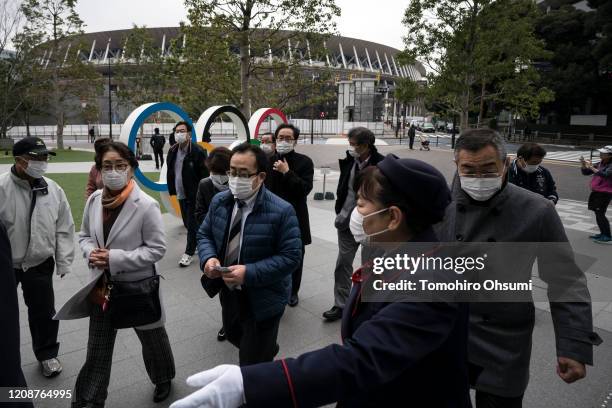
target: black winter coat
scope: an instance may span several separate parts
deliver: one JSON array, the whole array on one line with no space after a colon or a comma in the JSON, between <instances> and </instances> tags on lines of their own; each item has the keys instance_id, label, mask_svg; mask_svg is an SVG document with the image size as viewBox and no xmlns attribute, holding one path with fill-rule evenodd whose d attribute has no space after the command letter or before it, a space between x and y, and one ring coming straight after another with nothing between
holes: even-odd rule
<instances>
[{"instance_id":1,"label":"black winter coat","mask_svg":"<svg viewBox=\"0 0 612 408\"><path fill-rule=\"evenodd\" d=\"M19 312L15 274L13 269L11 248L9 238L4 225L0 221L0 307L2 311L0 315L0 354L0 387L26 387L27 385L21 368L20 349L20 335ZM21 407L32 407L31 403L14 405ZM13 405L8 404L9 407Z\"/></svg>"},{"instance_id":2,"label":"black winter coat","mask_svg":"<svg viewBox=\"0 0 612 408\"><path fill-rule=\"evenodd\" d=\"M208 212L210 204L213 198L220 190L216 189L210 177L208 177L201 180L198 187L195 208L195 215L198 225L201 225Z\"/></svg>"},{"instance_id":3,"label":"black winter coat","mask_svg":"<svg viewBox=\"0 0 612 408\"><path fill-rule=\"evenodd\" d=\"M293 151L283 156L281 156L277 153L270 158L268 174L265 180L265 184L268 190L282 198L293 206L297 216L300 228L301 236L303 245L307 245L311 243L311 238L308 209L307 204L307 197L313 187L314 166L312 160L307 156ZM289 166L289 171L285 174L275 171L272 167L274 162L282 158L286 160Z\"/></svg>"},{"instance_id":4,"label":"black winter coat","mask_svg":"<svg viewBox=\"0 0 612 408\"><path fill-rule=\"evenodd\" d=\"M207 152L197 144L191 142L187 153L184 159L182 169L182 177L185 194L187 199L194 202L196 198L198 187L200 180L209 176L209 172L205 165L205 161L207 157ZM176 195L175 174L175 164L179 145L175 144L168 152L167 159L167 176L168 190L170 195Z\"/></svg>"},{"instance_id":5,"label":"black winter coat","mask_svg":"<svg viewBox=\"0 0 612 408\"><path fill-rule=\"evenodd\" d=\"M335 205L335 210L336 214L339 214L343 206L348 194L348 186L351 170L356 160L346 152L346 159L339 159L340 175L337 190L337 199ZM376 147L372 146L371 148L371 153L367 166L375 165L379 162L384 159L384 156L377 151Z\"/></svg>"},{"instance_id":6,"label":"black winter coat","mask_svg":"<svg viewBox=\"0 0 612 408\"><path fill-rule=\"evenodd\" d=\"M508 174L508 181L511 183L540 195L550 200L556 204L559 198L554 180L550 172L545 168L540 166L534 173L528 173L519 168L515 160L510 167Z\"/></svg>"}]
</instances>

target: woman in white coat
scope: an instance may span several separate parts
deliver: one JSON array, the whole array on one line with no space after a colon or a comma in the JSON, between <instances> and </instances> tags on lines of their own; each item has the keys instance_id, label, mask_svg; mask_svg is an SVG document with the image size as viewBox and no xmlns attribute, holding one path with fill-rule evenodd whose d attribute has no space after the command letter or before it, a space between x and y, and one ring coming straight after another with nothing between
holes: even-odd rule
<instances>
[{"instance_id":1,"label":"woman in white coat","mask_svg":"<svg viewBox=\"0 0 612 408\"><path fill-rule=\"evenodd\" d=\"M155 270L155 263L164 256L166 249L165 233L158 203L140 189L132 178L134 169L139 165L132 151L122 142L112 142L102 147L95 164L101 170L104 188L93 193L89 198L85 207L79 241L81 250L90 267L90 278L87 284L70 299L56 315L56 319L75 319L89 317L90 321L86 360L78 376L73 395L72 407L103 407L106 399L112 364L112 356L117 330L112 327L110 316L96 300L96 287L100 288L105 275L114 281L136 281L151 277ZM148 325L134 328L141 343L146 370L155 387L153 399L156 403L167 398L170 392L171 382L175 375L174 359L164 324L165 319L162 305L162 314L159 320Z\"/></svg>"}]
</instances>

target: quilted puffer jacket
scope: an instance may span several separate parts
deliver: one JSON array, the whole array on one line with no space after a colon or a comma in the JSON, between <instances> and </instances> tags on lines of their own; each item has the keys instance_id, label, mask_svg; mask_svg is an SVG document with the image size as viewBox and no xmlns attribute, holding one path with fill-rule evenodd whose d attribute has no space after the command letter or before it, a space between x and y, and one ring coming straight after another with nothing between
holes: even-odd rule
<instances>
[{"instance_id":1,"label":"quilted puffer jacket","mask_svg":"<svg viewBox=\"0 0 612 408\"><path fill-rule=\"evenodd\" d=\"M240 258L240 263L246 265L246 275L243 287L248 298L257 322L282 313L288 301L291 288L291 274L297 267L301 259L301 241L299 225L294 209L291 205L261 186L252 211L247 217L243 231ZM215 257L223 262L229 224L235 202L230 190L215 194L205 219L200 227L197 235L200 264L202 270L208 259ZM221 278L211 280L220 287L224 284Z\"/></svg>"}]
</instances>

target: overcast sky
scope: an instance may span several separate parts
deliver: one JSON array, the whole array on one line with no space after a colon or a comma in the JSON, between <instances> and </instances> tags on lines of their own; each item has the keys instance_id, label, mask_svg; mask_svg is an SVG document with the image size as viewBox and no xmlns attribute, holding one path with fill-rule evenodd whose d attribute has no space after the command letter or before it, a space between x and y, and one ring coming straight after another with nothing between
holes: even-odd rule
<instances>
[{"instance_id":1,"label":"overcast sky","mask_svg":"<svg viewBox=\"0 0 612 408\"><path fill-rule=\"evenodd\" d=\"M134 24L150 27L177 26L180 21L186 21L186 12L183 0L78 0L77 5L77 10L86 25L85 32L105 31L129 28ZM341 8L342 14L337 23L339 31L341 35L375 42L402 49L402 37L404 33L401 22L404 11L408 4L408 0L336 0L336 4Z\"/></svg>"}]
</instances>

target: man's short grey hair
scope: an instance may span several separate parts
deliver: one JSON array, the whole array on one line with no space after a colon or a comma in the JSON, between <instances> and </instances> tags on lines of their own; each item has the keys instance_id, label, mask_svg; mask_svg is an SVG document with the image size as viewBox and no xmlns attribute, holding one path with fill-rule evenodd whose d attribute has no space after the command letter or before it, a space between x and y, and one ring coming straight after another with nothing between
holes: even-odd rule
<instances>
[{"instance_id":1,"label":"man's short grey hair","mask_svg":"<svg viewBox=\"0 0 612 408\"><path fill-rule=\"evenodd\" d=\"M461 150L467 150L473 152L479 151L487 146L493 146L498 153L498 156L501 161L506 161L507 153L504 140L500 134L494 130L486 128L478 128L476 129L469 129L461 133L461 134L456 143L454 151L455 159L457 159L458 155Z\"/></svg>"}]
</instances>

